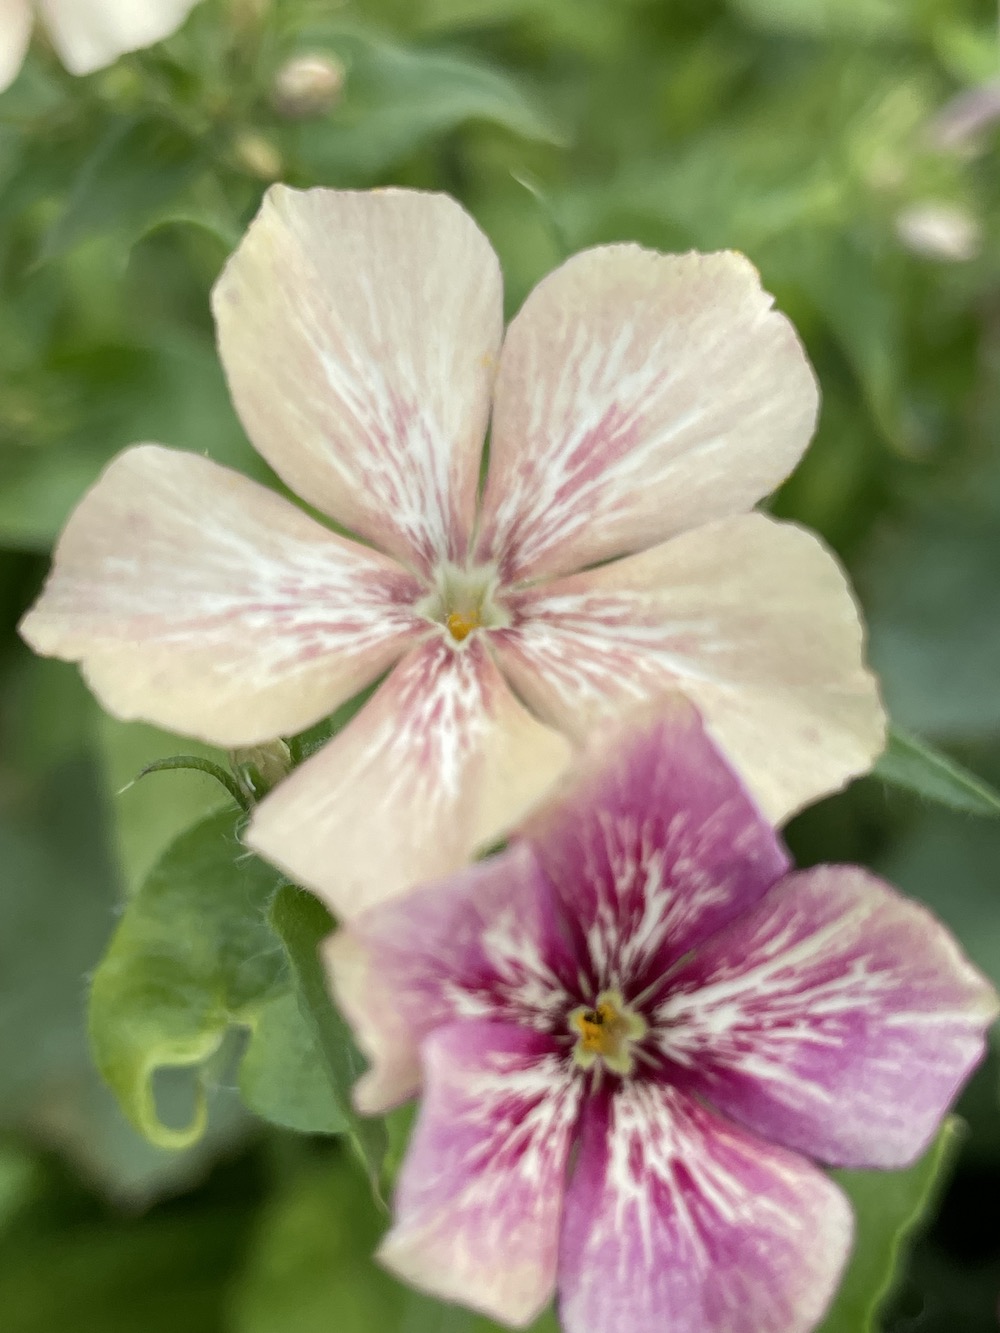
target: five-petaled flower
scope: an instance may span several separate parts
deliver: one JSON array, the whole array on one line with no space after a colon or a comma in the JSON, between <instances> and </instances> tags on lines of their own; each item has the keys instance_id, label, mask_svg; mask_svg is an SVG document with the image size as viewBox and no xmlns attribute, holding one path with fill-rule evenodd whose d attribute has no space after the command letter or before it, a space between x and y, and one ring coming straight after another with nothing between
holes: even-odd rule
<instances>
[{"instance_id":1,"label":"five-petaled flower","mask_svg":"<svg viewBox=\"0 0 1000 1333\"><path fill-rule=\"evenodd\" d=\"M840 568L813 535L748 510L796 464L813 430L818 393L801 345L745 258L732 253L668 256L621 244L578 253L537 286L503 339L501 272L494 251L471 218L449 197L396 190L357 193L274 187L213 295L221 351L235 404L254 446L295 493L372 546L336 534L273 492L203 458L144 444L120 455L81 503L58 544L52 577L21 630L37 651L77 661L106 707L229 747L251 745L313 725L392 666L392 673L360 713L256 808L248 842L347 915L410 884L449 872L514 825L549 788L596 717L679 687L690 695L771 816L780 818L867 768L883 743L884 720L874 681L862 664L860 619ZM480 500L481 457L492 405L489 468Z\"/></svg>"},{"instance_id":2,"label":"five-petaled flower","mask_svg":"<svg viewBox=\"0 0 1000 1333\"><path fill-rule=\"evenodd\" d=\"M397 1187L394 1223L380 1258L407 1281L518 1326L530 1323L556 1290L565 1333L803 1333L818 1321L834 1290L851 1242L851 1213L838 1187L806 1158L852 1167L901 1168L925 1149L957 1087L979 1059L998 998L931 915L858 866L829 866L790 873L787 853L686 702L679 701L582 766L571 787L535 816L501 855L368 910L326 944L334 988L372 1065L355 1092L360 1109L376 1114L423 1090L423 1103Z\"/></svg>"},{"instance_id":3,"label":"five-petaled flower","mask_svg":"<svg viewBox=\"0 0 1000 1333\"><path fill-rule=\"evenodd\" d=\"M4 0L0 7L0 92L8 87L20 70L29 44L36 10L62 62L73 74L86 74L114 62L120 55L158 42L180 27L198 0Z\"/></svg>"}]
</instances>

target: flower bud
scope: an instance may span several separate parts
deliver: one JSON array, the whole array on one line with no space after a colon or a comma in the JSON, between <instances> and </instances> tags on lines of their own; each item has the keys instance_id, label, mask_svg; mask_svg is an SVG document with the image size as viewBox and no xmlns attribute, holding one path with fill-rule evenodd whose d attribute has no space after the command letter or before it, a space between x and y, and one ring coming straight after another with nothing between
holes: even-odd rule
<instances>
[{"instance_id":1,"label":"flower bud","mask_svg":"<svg viewBox=\"0 0 1000 1333\"><path fill-rule=\"evenodd\" d=\"M269 182L276 180L282 175L283 165L281 157L276 147L266 137L254 132L247 132L238 136L233 146L234 156L240 167L250 175Z\"/></svg>"},{"instance_id":2,"label":"flower bud","mask_svg":"<svg viewBox=\"0 0 1000 1333\"><path fill-rule=\"evenodd\" d=\"M896 217L896 231L906 248L925 257L952 262L970 261L979 253L982 241L982 232L979 222L967 209L953 204L925 201L906 208Z\"/></svg>"},{"instance_id":3,"label":"flower bud","mask_svg":"<svg viewBox=\"0 0 1000 1333\"><path fill-rule=\"evenodd\" d=\"M276 113L288 119L298 119L319 116L331 110L340 99L345 81L346 70L342 62L331 56L319 54L302 54L290 58L277 71L271 90L271 100Z\"/></svg>"},{"instance_id":4,"label":"flower bud","mask_svg":"<svg viewBox=\"0 0 1000 1333\"><path fill-rule=\"evenodd\" d=\"M290 749L285 741L280 738L270 742L255 746L236 749L230 752L230 761L237 779L253 801L261 799L290 773L293 766Z\"/></svg>"}]
</instances>

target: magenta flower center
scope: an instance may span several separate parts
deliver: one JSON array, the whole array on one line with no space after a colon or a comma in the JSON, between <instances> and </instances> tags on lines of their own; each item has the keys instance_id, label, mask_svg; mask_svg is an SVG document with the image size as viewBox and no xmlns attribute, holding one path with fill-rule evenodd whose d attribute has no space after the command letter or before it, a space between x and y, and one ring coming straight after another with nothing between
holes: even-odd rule
<instances>
[{"instance_id":1,"label":"magenta flower center","mask_svg":"<svg viewBox=\"0 0 1000 1333\"><path fill-rule=\"evenodd\" d=\"M618 991L610 990L601 992L592 1008L581 1006L571 1012L568 1019L571 1032L576 1038L574 1059L579 1066L589 1070L598 1060L609 1069L621 1075L631 1074L635 1063L633 1048L647 1033L648 1025L642 1015L628 1007Z\"/></svg>"}]
</instances>

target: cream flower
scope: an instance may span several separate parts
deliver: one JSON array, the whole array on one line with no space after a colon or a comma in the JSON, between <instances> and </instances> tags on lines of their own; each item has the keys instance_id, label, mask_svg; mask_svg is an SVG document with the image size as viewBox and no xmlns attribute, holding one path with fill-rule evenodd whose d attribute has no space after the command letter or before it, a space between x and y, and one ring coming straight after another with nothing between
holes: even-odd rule
<instances>
[{"instance_id":1,"label":"cream flower","mask_svg":"<svg viewBox=\"0 0 1000 1333\"><path fill-rule=\"evenodd\" d=\"M60 58L72 74L83 75L112 63L122 54L156 43L180 27L198 0L0 0L0 92L8 87L19 72L27 50L36 13L43 24Z\"/></svg>"},{"instance_id":2,"label":"cream flower","mask_svg":"<svg viewBox=\"0 0 1000 1333\"><path fill-rule=\"evenodd\" d=\"M624 244L579 253L539 284L503 338L501 272L494 252L469 216L448 197L404 191L302 193L276 186L214 292L220 347L235 403L254 446L294 492L371 546L336 535L281 497L204 459L145 444L120 455L79 505L58 545L49 584L21 630L37 651L76 661L106 707L233 748L296 732L322 718L392 666L390 677L345 729L297 769L256 808L247 840L346 916L413 883L444 874L502 835L546 792L596 718L679 686L693 699L771 817L778 819L868 768L883 743L884 720L874 681L862 664L859 616L838 564L812 535L748 510L792 469L812 434L818 393L798 338L739 254L665 256ZM481 454L492 405L489 470L480 499Z\"/></svg>"}]
</instances>

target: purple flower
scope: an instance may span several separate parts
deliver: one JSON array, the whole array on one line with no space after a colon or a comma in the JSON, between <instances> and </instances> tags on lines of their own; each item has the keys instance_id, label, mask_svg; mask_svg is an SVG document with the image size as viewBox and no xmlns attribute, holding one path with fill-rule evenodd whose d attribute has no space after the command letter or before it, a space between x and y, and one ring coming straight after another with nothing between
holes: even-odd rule
<instances>
[{"instance_id":1,"label":"purple flower","mask_svg":"<svg viewBox=\"0 0 1000 1333\"><path fill-rule=\"evenodd\" d=\"M934 918L859 866L825 866L795 873L783 845L705 733L694 707L678 700L594 756L560 797L529 823L502 855L363 913L327 945L335 990L372 1065L355 1092L360 1109L378 1113L423 1089L423 1104L397 1188L394 1223L380 1250L381 1261L410 1283L518 1326L528 1324L556 1292L565 1333L798 1333L815 1326L832 1296L851 1244L851 1209L838 1187L809 1160L854 1167L901 1168L925 1150L959 1085L981 1057L998 998Z\"/></svg>"}]
</instances>

